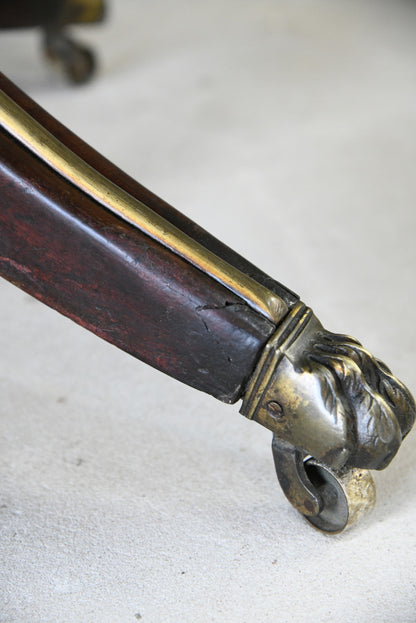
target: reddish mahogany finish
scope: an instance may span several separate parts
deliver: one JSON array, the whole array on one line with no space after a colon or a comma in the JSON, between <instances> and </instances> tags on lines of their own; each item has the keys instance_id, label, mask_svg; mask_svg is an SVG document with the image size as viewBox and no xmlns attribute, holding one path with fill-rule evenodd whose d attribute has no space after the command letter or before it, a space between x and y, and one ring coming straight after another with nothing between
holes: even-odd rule
<instances>
[{"instance_id":1,"label":"reddish mahogany finish","mask_svg":"<svg viewBox=\"0 0 416 623\"><path fill-rule=\"evenodd\" d=\"M226 261L268 288L282 298L290 308L298 300L298 296L256 267L226 245L217 239L173 207L137 182L97 152L45 111L0 72L0 89L6 93L17 103L75 153L114 183L161 215L198 242Z\"/></svg>"},{"instance_id":2,"label":"reddish mahogany finish","mask_svg":"<svg viewBox=\"0 0 416 623\"><path fill-rule=\"evenodd\" d=\"M118 347L175 378L227 402L234 402L240 397L263 346L274 329L273 325L221 285L138 230L111 213L53 171L3 131L0 137L0 151L3 161L0 167L0 274L26 291ZM260 275L263 283L271 283L280 291L281 287L116 168L70 133L11 85L3 80L4 90L71 148L104 174L191 235L252 275ZM285 290L286 301L291 305L297 298Z\"/></svg>"}]
</instances>

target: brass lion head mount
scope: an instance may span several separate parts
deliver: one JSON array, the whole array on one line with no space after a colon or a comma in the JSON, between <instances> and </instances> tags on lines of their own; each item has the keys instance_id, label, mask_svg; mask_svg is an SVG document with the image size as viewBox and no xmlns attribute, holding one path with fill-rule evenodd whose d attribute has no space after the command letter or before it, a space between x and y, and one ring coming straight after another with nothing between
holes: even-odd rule
<instances>
[{"instance_id":1,"label":"brass lion head mount","mask_svg":"<svg viewBox=\"0 0 416 623\"><path fill-rule=\"evenodd\" d=\"M244 398L241 413L274 431L273 447L279 479L286 494L294 505L305 514L316 515L321 504L301 467L303 459L310 457L329 469L344 473L354 468L383 469L389 464L415 421L416 409L414 400L407 388L393 375L386 365L374 357L355 339L326 331L310 309L299 302L281 324L266 346Z\"/></svg>"}]
</instances>

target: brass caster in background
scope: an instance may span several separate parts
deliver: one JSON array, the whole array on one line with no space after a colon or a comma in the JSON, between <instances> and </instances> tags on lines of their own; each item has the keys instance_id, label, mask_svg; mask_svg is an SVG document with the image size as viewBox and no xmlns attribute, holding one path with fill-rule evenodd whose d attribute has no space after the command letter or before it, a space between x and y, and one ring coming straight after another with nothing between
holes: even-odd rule
<instances>
[{"instance_id":1,"label":"brass caster in background","mask_svg":"<svg viewBox=\"0 0 416 623\"><path fill-rule=\"evenodd\" d=\"M92 50L77 43L62 35L47 38L45 44L45 54L49 60L60 65L66 78L72 83L77 85L84 84L91 80L96 70L96 58Z\"/></svg>"},{"instance_id":2,"label":"brass caster in background","mask_svg":"<svg viewBox=\"0 0 416 623\"><path fill-rule=\"evenodd\" d=\"M44 35L44 49L46 57L59 65L68 81L74 84L83 84L87 82L94 76L97 65L95 56L91 49L73 41L67 34L67 29L72 25L100 23L105 19L106 7L104 0L38 0L34 2L30 0L1 0L0 5L0 30L36 28L40 28Z\"/></svg>"}]
</instances>

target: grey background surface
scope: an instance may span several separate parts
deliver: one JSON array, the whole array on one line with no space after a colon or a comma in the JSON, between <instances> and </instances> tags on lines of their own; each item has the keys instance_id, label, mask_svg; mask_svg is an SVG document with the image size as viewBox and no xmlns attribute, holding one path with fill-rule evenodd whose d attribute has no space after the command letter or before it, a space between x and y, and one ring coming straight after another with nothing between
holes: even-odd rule
<instances>
[{"instance_id":1,"label":"grey background surface","mask_svg":"<svg viewBox=\"0 0 416 623\"><path fill-rule=\"evenodd\" d=\"M329 329L356 335L416 391L415 269L416 199L416 3L408 1L280 0L145 1L112 1L109 19L103 27L78 29L78 37L94 44L101 57L101 72L91 85L74 90L41 63L36 32L0 33L0 52L5 72L46 108L129 173L301 295ZM416 622L416 434L411 435L387 471L375 474L379 500L375 512L359 527L344 535L330 538L311 530L286 502L274 476L269 433L238 415L238 408L226 406L177 383L111 347L4 282L0 286L0 386L0 621L22 623L130 622L165 623L330 621L335 622Z\"/></svg>"}]
</instances>

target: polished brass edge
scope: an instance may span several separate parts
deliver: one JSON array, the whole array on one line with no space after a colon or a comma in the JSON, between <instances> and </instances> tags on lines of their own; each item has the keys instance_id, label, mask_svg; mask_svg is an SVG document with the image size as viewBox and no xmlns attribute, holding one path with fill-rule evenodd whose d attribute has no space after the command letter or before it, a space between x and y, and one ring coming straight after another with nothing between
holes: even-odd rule
<instances>
[{"instance_id":1,"label":"polished brass edge","mask_svg":"<svg viewBox=\"0 0 416 623\"><path fill-rule=\"evenodd\" d=\"M107 179L63 144L2 91L0 91L0 122L4 129L55 171L120 218L137 228L218 282L246 302L247 305L275 324L279 323L289 311L285 301L267 288L229 264L201 245L141 202Z\"/></svg>"}]
</instances>

